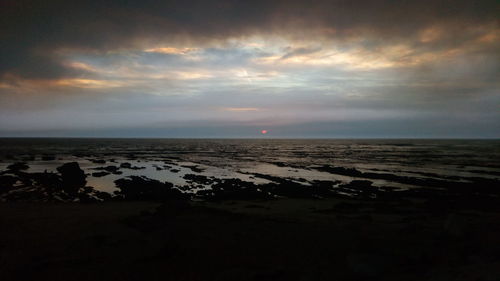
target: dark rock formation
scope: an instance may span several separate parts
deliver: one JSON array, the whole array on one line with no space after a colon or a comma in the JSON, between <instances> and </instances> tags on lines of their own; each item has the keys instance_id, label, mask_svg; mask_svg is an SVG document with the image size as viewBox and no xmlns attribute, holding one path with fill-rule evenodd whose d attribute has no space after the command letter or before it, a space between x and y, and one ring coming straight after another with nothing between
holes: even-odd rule
<instances>
[{"instance_id":1,"label":"dark rock formation","mask_svg":"<svg viewBox=\"0 0 500 281\"><path fill-rule=\"evenodd\" d=\"M95 177L101 177L111 174L108 172L101 171L103 172L98 172L92 173L92 176Z\"/></svg>"},{"instance_id":2,"label":"dark rock formation","mask_svg":"<svg viewBox=\"0 0 500 281\"><path fill-rule=\"evenodd\" d=\"M8 175L2 175L4 176L0 176L0 194L5 193L13 189L14 187L14 185L19 179L16 177Z\"/></svg>"},{"instance_id":3,"label":"dark rock formation","mask_svg":"<svg viewBox=\"0 0 500 281\"><path fill-rule=\"evenodd\" d=\"M120 168L130 169L135 170L145 169L145 167L134 166L133 167L131 163L125 162L120 164Z\"/></svg>"},{"instance_id":4,"label":"dark rock formation","mask_svg":"<svg viewBox=\"0 0 500 281\"><path fill-rule=\"evenodd\" d=\"M78 162L69 162L71 163L66 163L56 169L61 174L63 190L69 194L74 194L78 193L79 189L84 187L86 183L86 176L83 170L79 166Z\"/></svg>"},{"instance_id":5,"label":"dark rock formation","mask_svg":"<svg viewBox=\"0 0 500 281\"><path fill-rule=\"evenodd\" d=\"M254 184L250 182L246 182L239 179L216 179L217 183L212 186L212 190L202 190L197 192L197 196L200 196L212 200L244 200L267 199L272 198L272 195L266 192L259 188L260 186Z\"/></svg>"},{"instance_id":6,"label":"dark rock formation","mask_svg":"<svg viewBox=\"0 0 500 281\"><path fill-rule=\"evenodd\" d=\"M373 182L366 180L354 180L349 183L345 184L339 186L339 191L343 191L342 192L351 194L355 196L359 196L369 198L375 198L379 192L379 188L374 186L372 186Z\"/></svg>"},{"instance_id":7,"label":"dark rock formation","mask_svg":"<svg viewBox=\"0 0 500 281\"><path fill-rule=\"evenodd\" d=\"M95 170L101 170L117 175L123 174L123 172L118 170L120 169L120 168L116 166L110 165L111 166L102 167L92 168Z\"/></svg>"},{"instance_id":8,"label":"dark rock formation","mask_svg":"<svg viewBox=\"0 0 500 281\"><path fill-rule=\"evenodd\" d=\"M173 188L172 184L167 182L165 183L145 177L133 176L129 176L131 177L119 179L115 181L116 186L121 190L114 193L122 197L126 200L143 200L160 201L172 199L188 199L189 195L184 194L178 190Z\"/></svg>"},{"instance_id":9,"label":"dark rock formation","mask_svg":"<svg viewBox=\"0 0 500 281\"><path fill-rule=\"evenodd\" d=\"M188 168L192 170L193 172L200 173L204 171L204 169L202 169L195 165L183 165L180 167Z\"/></svg>"},{"instance_id":10,"label":"dark rock formation","mask_svg":"<svg viewBox=\"0 0 500 281\"><path fill-rule=\"evenodd\" d=\"M203 175L187 174L183 176L183 178L190 182L198 183L203 185L207 185L213 183L214 181L214 179L208 177Z\"/></svg>"},{"instance_id":11,"label":"dark rock formation","mask_svg":"<svg viewBox=\"0 0 500 281\"><path fill-rule=\"evenodd\" d=\"M22 162L17 162L19 163L15 163L8 166L7 169L13 171L18 171L25 170L29 169L29 167L26 163Z\"/></svg>"},{"instance_id":12,"label":"dark rock formation","mask_svg":"<svg viewBox=\"0 0 500 281\"><path fill-rule=\"evenodd\" d=\"M125 162L120 164L120 168L125 168L130 169L132 167L131 163Z\"/></svg>"}]
</instances>

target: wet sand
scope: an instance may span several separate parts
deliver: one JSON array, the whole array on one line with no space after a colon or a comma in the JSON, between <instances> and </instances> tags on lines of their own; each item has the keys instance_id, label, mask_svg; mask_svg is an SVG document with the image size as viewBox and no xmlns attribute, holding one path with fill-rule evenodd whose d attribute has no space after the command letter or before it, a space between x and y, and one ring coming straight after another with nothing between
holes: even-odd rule
<instances>
[{"instance_id":1,"label":"wet sand","mask_svg":"<svg viewBox=\"0 0 500 281\"><path fill-rule=\"evenodd\" d=\"M455 202L451 207L429 208L428 203L419 200L382 202L378 201L331 198L321 200L305 199L250 200L211 202L169 201L164 203L144 202L66 203L29 203L13 202L0 204L0 280L292 280L500 280L500 213L496 210L482 210Z\"/></svg>"}]
</instances>

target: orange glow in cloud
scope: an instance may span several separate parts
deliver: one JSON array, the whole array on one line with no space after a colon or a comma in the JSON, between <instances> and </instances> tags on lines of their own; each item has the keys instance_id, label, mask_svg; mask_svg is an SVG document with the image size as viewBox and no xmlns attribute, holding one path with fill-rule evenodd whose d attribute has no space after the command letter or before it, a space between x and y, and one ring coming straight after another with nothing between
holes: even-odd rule
<instances>
[{"instance_id":1,"label":"orange glow in cloud","mask_svg":"<svg viewBox=\"0 0 500 281\"><path fill-rule=\"evenodd\" d=\"M161 48L156 48L146 49L145 52L159 53L168 54L184 55L190 52L196 51L198 49L194 48L184 48L164 47L159 47Z\"/></svg>"}]
</instances>

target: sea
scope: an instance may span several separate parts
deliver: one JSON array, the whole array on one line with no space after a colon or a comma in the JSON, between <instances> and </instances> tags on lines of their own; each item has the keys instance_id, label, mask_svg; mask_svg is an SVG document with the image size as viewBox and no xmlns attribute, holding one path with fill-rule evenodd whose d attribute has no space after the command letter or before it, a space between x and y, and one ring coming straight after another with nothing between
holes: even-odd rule
<instances>
[{"instance_id":1,"label":"sea","mask_svg":"<svg viewBox=\"0 0 500 281\"><path fill-rule=\"evenodd\" d=\"M374 185L402 189L420 188L427 179L436 182L469 182L483 179L496 181L500 180L500 140L424 139L121 139L77 138L0 138L0 172L5 171L10 164L22 162L30 166L25 172L57 172L56 168L67 162L77 162L87 175L87 185L101 191L112 193L117 190L115 180L132 176L140 176L171 183L175 186L189 186L190 182L186 175L193 174L222 179L236 178L257 184L269 183L278 178L301 183L306 185L315 181L335 181L341 184L359 180L370 180Z\"/></svg>"}]
</instances>

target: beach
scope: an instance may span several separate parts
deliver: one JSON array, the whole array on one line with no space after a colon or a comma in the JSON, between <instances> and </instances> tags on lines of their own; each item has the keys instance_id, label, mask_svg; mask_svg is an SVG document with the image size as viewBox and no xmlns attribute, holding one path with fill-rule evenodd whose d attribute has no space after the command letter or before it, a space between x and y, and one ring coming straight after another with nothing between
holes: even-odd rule
<instances>
[{"instance_id":1,"label":"beach","mask_svg":"<svg viewBox=\"0 0 500 281\"><path fill-rule=\"evenodd\" d=\"M9 203L0 205L1 242L0 279L5 280L257 280L498 280L500 264L499 257L500 212L458 208L431 212L417 204L388 208L384 205L358 201L287 199L268 201L231 201L214 203L198 202L122 202L83 204L79 203Z\"/></svg>"},{"instance_id":2,"label":"beach","mask_svg":"<svg viewBox=\"0 0 500 281\"><path fill-rule=\"evenodd\" d=\"M498 174L498 147L496 141L334 140L274 140L116 140L4 139L1 152L0 191L0 279L5 280L462 280L498 280L500 264L500 194Z\"/></svg>"}]
</instances>

